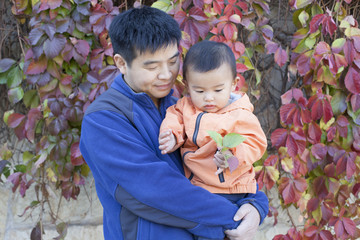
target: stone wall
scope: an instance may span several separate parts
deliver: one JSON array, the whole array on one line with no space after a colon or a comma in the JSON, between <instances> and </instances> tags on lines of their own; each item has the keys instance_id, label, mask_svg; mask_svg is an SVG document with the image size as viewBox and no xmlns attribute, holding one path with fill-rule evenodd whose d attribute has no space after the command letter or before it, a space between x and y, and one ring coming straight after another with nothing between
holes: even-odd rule
<instances>
[{"instance_id":1,"label":"stone wall","mask_svg":"<svg viewBox=\"0 0 360 240\"><path fill-rule=\"evenodd\" d=\"M77 200L73 200L67 201L62 199L59 206L59 219L68 223L67 234L64 240L103 240L102 219L102 207L97 197L93 180L90 176L85 188L81 188L81 192ZM38 220L39 214L39 209L37 209L30 215L30 210L22 217L18 217L23 213L25 208L29 205L35 191L27 191L27 196L23 199L18 192L12 193L10 184L1 184L0 189L0 239L7 240L29 240L31 232ZM276 197L276 191L274 190L268 194L269 198L274 199L272 205L277 208L279 212L277 225L274 226L274 217L267 217L264 222L260 227L254 240L267 240L271 239L278 234L285 234L291 226L291 222L288 215L287 211L282 210L279 206L279 201ZM44 240L50 240L58 236L55 226L52 222L48 214L50 208L46 207L44 213L44 232L45 230ZM50 204L55 211L60 197L54 191L50 191L53 196ZM300 215L295 209L291 208L289 212L296 221Z\"/></svg>"}]
</instances>

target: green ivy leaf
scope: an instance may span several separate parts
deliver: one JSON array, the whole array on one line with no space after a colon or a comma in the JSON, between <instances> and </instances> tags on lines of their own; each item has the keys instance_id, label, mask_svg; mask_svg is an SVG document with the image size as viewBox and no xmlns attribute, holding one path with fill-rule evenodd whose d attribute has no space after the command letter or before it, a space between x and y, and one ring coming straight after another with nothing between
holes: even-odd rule
<instances>
[{"instance_id":1,"label":"green ivy leaf","mask_svg":"<svg viewBox=\"0 0 360 240\"><path fill-rule=\"evenodd\" d=\"M39 97L36 90L34 89L32 90L26 91L23 98L23 101L26 107L30 108L34 108L38 106L39 104Z\"/></svg>"},{"instance_id":2,"label":"green ivy leaf","mask_svg":"<svg viewBox=\"0 0 360 240\"><path fill-rule=\"evenodd\" d=\"M309 18L309 14L305 11L303 11L299 14L298 18L302 26L302 27L306 27L307 26L307 22Z\"/></svg>"},{"instance_id":3,"label":"green ivy leaf","mask_svg":"<svg viewBox=\"0 0 360 240\"><path fill-rule=\"evenodd\" d=\"M235 147L246 140L247 139L243 136L237 133L230 133L226 135L225 134L223 141L223 145L224 147L233 148Z\"/></svg>"},{"instance_id":4,"label":"green ivy leaf","mask_svg":"<svg viewBox=\"0 0 360 240\"><path fill-rule=\"evenodd\" d=\"M8 88L14 88L20 85L22 81L23 75L22 77L22 73L19 67L14 67L16 68L11 69L8 74L7 77L7 84Z\"/></svg>"},{"instance_id":5,"label":"green ivy leaf","mask_svg":"<svg viewBox=\"0 0 360 240\"><path fill-rule=\"evenodd\" d=\"M24 92L22 88L20 87L16 87L11 89L8 91L8 97L10 101L10 102L14 104L18 102L23 98L24 94Z\"/></svg>"},{"instance_id":6,"label":"green ivy leaf","mask_svg":"<svg viewBox=\"0 0 360 240\"><path fill-rule=\"evenodd\" d=\"M314 3L313 5L312 3L311 10L311 15L314 16L318 14L322 14L324 13L321 7L316 3Z\"/></svg>"},{"instance_id":7,"label":"green ivy leaf","mask_svg":"<svg viewBox=\"0 0 360 240\"><path fill-rule=\"evenodd\" d=\"M261 73L256 67L255 69L255 73L256 81L256 85L258 85L261 81Z\"/></svg>"},{"instance_id":8,"label":"green ivy leaf","mask_svg":"<svg viewBox=\"0 0 360 240\"><path fill-rule=\"evenodd\" d=\"M334 115L337 116L345 112L347 108L347 104L346 99L347 95L343 93L344 92L337 90L331 99L331 104Z\"/></svg>"},{"instance_id":9,"label":"green ivy leaf","mask_svg":"<svg viewBox=\"0 0 360 240\"><path fill-rule=\"evenodd\" d=\"M165 12L169 12L172 8L173 10L172 2L169 0L159 0L155 2L152 5L152 7L159 9Z\"/></svg>"},{"instance_id":10,"label":"green ivy leaf","mask_svg":"<svg viewBox=\"0 0 360 240\"><path fill-rule=\"evenodd\" d=\"M26 163L31 160L31 159L35 156L28 151L25 151L23 154L22 158L24 163Z\"/></svg>"},{"instance_id":11,"label":"green ivy leaf","mask_svg":"<svg viewBox=\"0 0 360 240\"><path fill-rule=\"evenodd\" d=\"M223 139L221 135L215 131L209 130L207 131L209 135L216 143L218 147L222 148L223 146Z\"/></svg>"}]
</instances>

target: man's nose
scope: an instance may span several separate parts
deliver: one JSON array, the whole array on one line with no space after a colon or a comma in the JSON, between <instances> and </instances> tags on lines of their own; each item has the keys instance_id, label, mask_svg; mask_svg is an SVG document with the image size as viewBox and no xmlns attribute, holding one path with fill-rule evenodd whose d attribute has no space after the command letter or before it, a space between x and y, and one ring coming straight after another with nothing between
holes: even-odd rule
<instances>
[{"instance_id":1,"label":"man's nose","mask_svg":"<svg viewBox=\"0 0 360 240\"><path fill-rule=\"evenodd\" d=\"M160 72L158 76L159 79L169 79L171 76L172 75L169 67L167 64L165 64L161 67Z\"/></svg>"}]
</instances>

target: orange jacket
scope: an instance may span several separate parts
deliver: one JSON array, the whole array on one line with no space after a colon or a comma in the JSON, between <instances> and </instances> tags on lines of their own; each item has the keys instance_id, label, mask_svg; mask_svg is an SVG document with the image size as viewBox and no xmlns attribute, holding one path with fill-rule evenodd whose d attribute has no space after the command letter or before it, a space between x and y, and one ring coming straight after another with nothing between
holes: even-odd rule
<instances>
[{"instance_id":1,"label":"orange jacket","mask_svg":"<svg viewBox=\"0 0 360 240\"><path fill-rule=\"evenodd\" d=\"M171 129L177 140L177 146L181 148L181 152L184 162L185 174L188 178L193 174L191 181L194 185L202 187L214 193L223 193L227 194L238 193L256 193L256 187L255 172L252 164L261 158L265 151L267 146L267 140L265 135L257 118L253 113L253 106L246 94L242 94L241 98L233 102L222 109L215 113L205 113L195 107L192 103L190 97L184 97L175 104L167 109L166 116L160 128L160 132ZM239 159L239 165L231 174L228 168L224 170L224 177L225 181L221 183L218 176L215 174L217 167L213 161L213 157L217 150L217 145L208 134L206 130L212 130L217 132L224 136L229 133L238 133L246 137L246 140L235 148L231 149L233 154Z\"/></svg>"}]
</instances>

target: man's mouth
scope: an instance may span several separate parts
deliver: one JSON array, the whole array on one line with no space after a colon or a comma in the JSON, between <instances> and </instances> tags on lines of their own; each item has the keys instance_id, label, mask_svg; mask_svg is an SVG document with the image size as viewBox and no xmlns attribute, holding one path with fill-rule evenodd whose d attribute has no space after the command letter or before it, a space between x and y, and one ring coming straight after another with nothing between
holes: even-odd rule
<instances>
[{"instance_id":1,"label":"man's mouth","mask_svg":"<svg viewBox=\"0 0 360 240\"><path fill-rule=\"evenodd\" d=\"M167 90L172 87L172 83L171 82L167 84L157 85L156 84L156 88L160 90Z\"/></svg>"}]
</instances>

